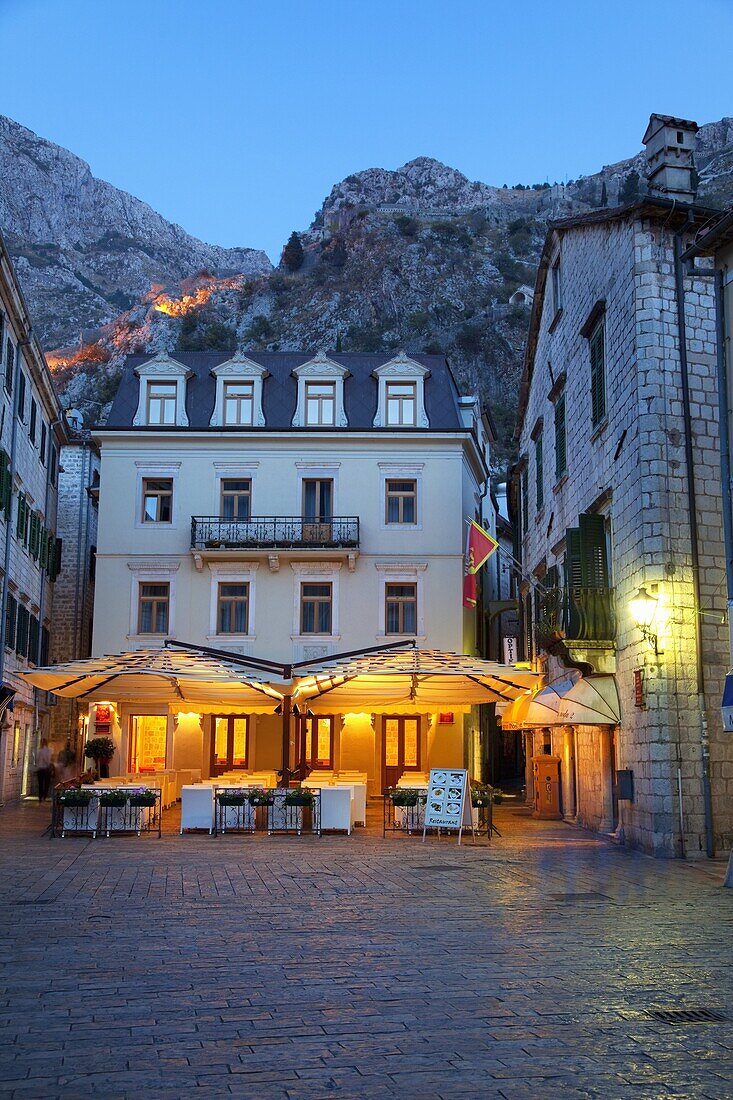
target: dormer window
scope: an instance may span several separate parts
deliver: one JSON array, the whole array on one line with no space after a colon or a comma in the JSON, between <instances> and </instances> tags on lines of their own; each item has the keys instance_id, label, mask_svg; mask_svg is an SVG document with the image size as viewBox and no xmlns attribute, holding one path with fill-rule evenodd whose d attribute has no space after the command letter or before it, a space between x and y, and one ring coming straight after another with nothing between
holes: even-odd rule
<instances>
[{"instance_id":1,"label":"dormer window","mask_svg":"<svg viewBox=\"0 0 733 1100\"><path fill-rule=\"evenodd\" d=\"M147 406L146 423L150 425L174 425L176 421L176 408L177 386L176 381L168 382L149 380L147 386Z\"/></svg>"},{"instance_id":2,"label":"dormer window","mask_svg":"<svg viewBox=\"0 0 733 1100\"><path fill-rule=\"evenodd\" d=\"M416 382L393 382L387 381L386 386L386 426L416 426L417 405Z\"/></svg>"},{"instance_id":3,"label":"dormer window","mask_svg":"<svg viewBox=\"0 0 733 1100\"><path fill-rule=\"evenodd\" d=\"M246 427L264 427L265 421L263 410L263 382L268 374L266 368L244 356L238 355L233 358L213 368L211 373L216 380L216 395L214 409L210 422L211 426Z\"/></svg>"},{"instance_id":4,"label":"dormer window","mask_svg":"<svg viewBox=\"0 0 733 1100\"><path fill-rule=\"evenodd\" d=\"M430 373L429 369L406 355L401 354L376 369L372 372L378 381L378 399L377 412L373 421L374 427L397 428L422 428L430 426L425 409L425 381Z\"/></svg>"},{"instance_id":5,"label":"dormer window","mask_svg":"<svg viewBox=\"0 0 733 1100\"><path fill-rule=\"evenodd\" d=\"M186 381L193 373L181 363L173 359L163 352L134 369L140 380L138 407L133 420L133 425L160 426L188 426L189 421L186 412Z\"/></svg>"},{"instance_id":6,"label":"dormer window","mask_svg":"<svg viewBox=\"0 0 733 1100\"><path fill-rule=\"evenodd\" d=\"M310 427L317 426L335 426L336 397L336 382L313 382L307 381L305 387L305 425Z\"/></svg>"},{"instance_id":7,"label":"dormer window","mask_svg":"<svg viewBox=\"0 0 733 1100\"><path fill-rule=\"evenodd\" d=\"M252 426L254 410L254 381L225 381L223 398L224 410L224 425L231 425Z\"/></svg>"},{"instance_id":8,"label":"dormer window","mask_svg":"<svg viewBox=\"0 0 733 1100\"><path fill-rule=\"evenodd\" d=\"M291 423L296 427L327 428L348 426L344 405L344 381L349 373L347 369L329 358L325 353L321 352L312 359L293 370L298 385L296 411Z\"/></svg>"}]
</instances>

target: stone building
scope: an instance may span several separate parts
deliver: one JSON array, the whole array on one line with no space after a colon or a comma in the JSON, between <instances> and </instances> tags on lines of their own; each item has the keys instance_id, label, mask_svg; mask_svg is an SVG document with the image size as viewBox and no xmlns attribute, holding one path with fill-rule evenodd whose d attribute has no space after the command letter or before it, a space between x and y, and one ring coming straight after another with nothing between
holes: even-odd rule
<instances>
[{"instance_id":1,"label":"stone building","mask_svg":"<svg viewBox=\"0 0 733 1100\"><path fill-rule=\"evenodd\" d=\"M34 690L17 674L34 665L48 663L50 633L53 620L53 591L60 564L61 549L56 524L60 448L66 440L65 422L44 356L33 334L27 308L4 243L0 237L0 606L4 643L0 648L0 800L9 801L34 792L34 758L41 737L50 735L50 710L45 693Z\"/></svg>"},{"instance_id":2,"label":"stone building","mask_svg":"<svg viewBox=\"0 0 733 1100\"><path fill-rule=\"evenodd\" d=\"M559 758L563 817L659 855L696 855L727 850L733 840L733 740L721 730L720 702L728 662L716 382L716 313L712 278L685 265L680 256L711 213L692 203L695 123L653 115L645 139L651 141L649 195L641 201L553 223L547 236L538 275L522 385L518 431L521 458L516 472L524 579L523 604L528 655L545 669L551 687L534 712L507 714L507 724L526 729L527 757L550 750Z\"/></svg>"},{"instance_id":3,"label":"stone building","mask_svg":"<svg viewBox=\"0 0 733 1100\"><path fill-rule=\"evenodd\" d=\"M99 450L89 431L85 430L70 417L67 442L61 452L58 492L58 515L57 532L64 548L60 570L54 589L53 628L51 635L51 662L58 663L91 656L95 583L99 482ZM68 741L80 760L88 714L88 707L79 705L77 700L54 697L55 704L52 710L51 738L54 750L63 749Z\"/></svg>"}]
</instances>

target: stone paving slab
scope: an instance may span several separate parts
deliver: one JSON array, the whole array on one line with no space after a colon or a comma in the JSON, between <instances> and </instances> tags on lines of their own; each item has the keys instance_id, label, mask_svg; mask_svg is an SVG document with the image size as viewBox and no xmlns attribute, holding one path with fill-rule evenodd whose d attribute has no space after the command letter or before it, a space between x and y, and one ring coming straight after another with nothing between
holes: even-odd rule
<instances>
[{"instance_id":1,"label":"stone paving slab","mask_svg":"<svg viewBox=\"0 0 733 1100\"><path fill-rule=\"evenodd\" d=\"M516 1100L559 1097L658 1100L663 1097L733 1098L733 892L720 889L725 865L656 861L560 824L535 822L518 808L502 808L496 818L503 835L490 844L382 836L375 821L351 837L178 836L176 814L167 814L163 837L51 840L43 834L46 810L32 804L0 811L0 1097L257 1096L291 1098L483 1097ZM645 1015L651 1007L711 1007L724 1013L727 1021L666 1025Z\"/></svg>"}]
</instances>

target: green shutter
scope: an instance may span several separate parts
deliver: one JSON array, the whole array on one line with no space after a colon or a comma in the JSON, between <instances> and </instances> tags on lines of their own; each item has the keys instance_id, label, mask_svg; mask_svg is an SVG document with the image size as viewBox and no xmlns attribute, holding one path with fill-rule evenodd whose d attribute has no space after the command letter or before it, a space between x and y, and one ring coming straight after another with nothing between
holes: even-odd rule
<instances>
[{"instance_id":1,"label":"green shutter","mask_svg":"<svg viewBox=\"0 0 733 1100\"><path fill-rule=\"evenodd\" d=\"M18 498L17 511L16 534L19 539L25 541L26 520L27 510L25 494L19 491Z\"/></svg>"},{"instance_id":2,"label":"green shutter","mask_svg":"<svg viewBox=\"0 0 733 1100\"><path fill-rule=\"evenodd\" d=\"M528 496L528 473L526 465L522 470L521 479L521 498L522 520L522 535L526 535L529 525L528 515L529 517Z\"/></svg>"},{"instance_id":3,"label":"green shutter","mask_svg":"<svg viewBox=\"0 0 733 1100\"><path fill-rule=\"evenodd\" d=\"M555 432L555 475L558 480L566 472L567 464L566 433L566 412L565 393L563 392L557 399L555 406L554 420Z\"/></svg>"},{"instance_id":4,"label":"green shutter","mask_svg":"<svg viewBox=\"0 0 733 1100\"><path fill-rule=\"evenodd\" d=\"M30 523L28 545L29 551L34 560L37 560L39 556L39 545L41 528L40 513L33 511L30 515Z\"/></svg>"},{"instance_id":5,"label":"green shutter","mask_svg":"<svg viewBox=\"0 0 733 1100\"><path fill-rule=\"evenodd\" d=\"M39 538L39 564L42 569L46 568L48 564L48 533L45 527L41 527Z\"/></svg>"},{"instance_id":6,"label":"green shutter","mask_svg":"<svg viewBox=\"0 0 733 1100\"><path fill-rule=\"evenodd\" d=\"M543 457L543 439L541 433L535 443L536 484L536 508L538 512L543 508L544 500L544 480Z\"/></svg>"},{"instance_id":7,"label":"green shutter","mask_svg":"<svg viewBox=\"0 0 733 1100\"><path fill-rule=\"evenodd\" d=\"M6 612L5 633L5 644L8 648L13 649L15 644L17 607L17 602L12 595L8 595Z\"/></svg>"},{"instance_id":8,"label":"green shutter","mask_svg":"<svg viewBox=\"0 0 733 1100\"><path fill-rule=\"evenodd\" d=\"M582 583L584 587L592 589L604 589L609 587L609 577L605 519L601 514L580 514L579 519L579 526L581 549L581 559Z\"/></svg>"},{"instance_id":9,"label":"green shutter","mask_svg":"<svg viewBox=\"0 0 733 1100\"><path fill-rule=\"evenodd\" d=\"M6 516L10 516L11 490L11 485L10 462L9 457L4 450L0 450L0 510L6 511Z\"/></svg>"},{"instance_id":10,"label":"green shutter","mask_svg":"<svg viewBox=\"0 0 733 1100\"><path fill-rule=\"evenodd\" d=\"M40 623L37 617L31 614L29 621L29 629L28 648L27 653L29 661L34 664L38 665L39 649Z\"/></svg>"},{"instance_id":11,"label":"green shutter","mask_svg":"<svg viewBox=\"0 0 733 1100\"><path fill-rule=\"evenodd\" d=\"M590 338L591 388L592 422L593 427L598 426L605 416L606 411L604 345L604 324L600 323L596 328Z\"/></svg>"}]
</instances>

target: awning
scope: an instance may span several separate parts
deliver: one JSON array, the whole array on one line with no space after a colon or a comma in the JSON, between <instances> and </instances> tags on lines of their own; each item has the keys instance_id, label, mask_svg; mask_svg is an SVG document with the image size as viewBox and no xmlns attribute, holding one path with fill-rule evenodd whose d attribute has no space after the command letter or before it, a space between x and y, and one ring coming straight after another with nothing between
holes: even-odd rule
<instances>
[{"instance_id":1,"label":"awning","mask_svg":"<svg viewBox=\"0 0 733 1100\"><path fill-rule=\"evenodd\" d=\"M248 671L245 679L241 665L190 650L180 651L161 649L128 652L40 668L21 674L30 684L66 698L101 700L122 703L179 705L179 709L196 711L196 704L235 707L250 713L272 713L283 697L282 691Z\"/></svg>"},{"instance_id":2,"label":"awning","mask_svg":"<svg viewBox=\"0 0 733 1100\"><path fill-rule=\"evenodd\" d=\"M410 648L405 650L369 654L348 660L315 663L304 670L293 695L293 702L321 713L364 711L372 713L422 712L447 708L462 710L474 704L503 702L508 703L537 686L541 679L540 675L529 670L444 651Z\"/></svg>"},{"instance_id":3,"label":"awning","mask_svg":"<svg viewBox=\"0 0 733 1100\"><path fill-rule=\"evenodd\" d=\"M534 695L519 699L505 710L501 720L503 729L530 729L548 726L585 724L592 725L617 725L620 721L620 707L615 677L607 674L598 674L585 677L580 676L564 679L545 686Z\"/></svg>"}]
</instances>

